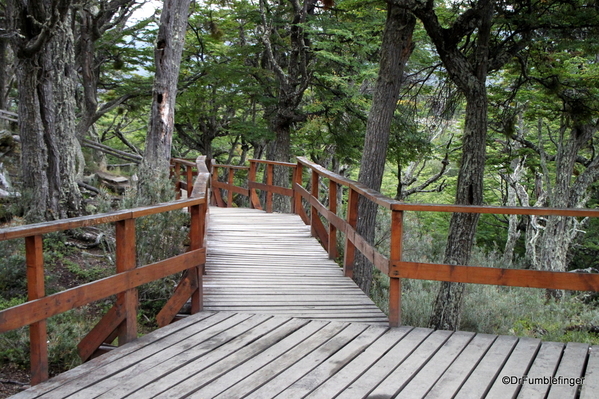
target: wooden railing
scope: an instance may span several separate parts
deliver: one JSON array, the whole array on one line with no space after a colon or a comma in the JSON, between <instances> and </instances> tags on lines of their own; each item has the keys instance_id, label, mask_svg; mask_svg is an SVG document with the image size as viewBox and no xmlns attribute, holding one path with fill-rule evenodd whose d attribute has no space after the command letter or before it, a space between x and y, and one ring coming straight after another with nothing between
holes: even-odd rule
<instances>
[{"instance_id":1,"label":"wooden railing","mask_svg":"<svg viewBox=\"0 0 599 399\"><path fill-rule=\"evenodd\" d=\"M116 303L84 339L78 345L79 354L85 361L101 351L101 347L117 338L119 346L137 338L137 286L183 271L182 279L171 298L157 316L158 325L162 326L170 323L187 300L191 297L191 310L194 314L202 309L202 278L205 253L204 241L209 173L205 165L204 156L197 159L198 177L194 186L188 185L189 199L158 205L88 216L28 225L0 230L0 240L25 238L28 296L28 302L0 311L0 333L26 326L30 327L30 349L32 385L48 379L48 354L46 320L50 317L116 294ZM44 287L43 234L105 223L115 223L116 253L116 274L112 276L47 296ZM181 209L189 206L191 223L190 228L190 242L188 252L162 261L136 268L136 245L135 220L141 217ZM187 170L191 172L191 164L185 163Z\"/></svg>"},{"instance_id":2,"label":"wooden railing","mask_svg":"<svg viewBox=\"0 0 599 399\"><path fill-rule=\"evenodd\" d=\"M420 204L409 204L391 199L372 189L330 171L302 157L298 157L298 164L282 164L295 170L292 188L288 189L272 186L267 175L267 184L254 183L250 180L248 186L293 197L293 210L301 216L305 223L311 225L313 235L317 237L332 259L337 257L337 231L345 235L343 267L345 275L352 277L356 251L360 252L373 263L375 267L390 278L389 301L389 318L391 326L399 326L401 322L401 278L496 285L501 286L527 287L584 291L599 291L599 274L544 271L411 262L402 260L403 230L404 211L520 215L555 215L577 217L599 217L599 210L589 209L567 209L520 207L475 206ZM382 254L356 232L358 216L358 201L368 200L391 212L391 230L389 258ZM337 196L342 188L346 191L343 197L347 204L345 219L339 216ZM322 196L330 199L327 207L318 198L322 179L328 180L328 191ZM303 184L304 169L309 170L309 191ZM260 162L269 165L282 165L274 162L251 160L250 165ZM227 186L218 186L233 191L231 178ZM328 228L322 223L321 217L328 221ZM305 210L304 204L309 208L309 218ZM260 206L251 201L255 208ZM223 169L229 166L219 165ZM270 212L272 208L265 208Z\"/></svg>"},{"instance_id":3,"label":"wooden railing","mask_svg":"<svg viewBox=\"0 0 599 399\"><path fill-rule=\"evenodd\" d=\"M176 199L180 199L182 192L186 192L186 197L189 199L194 188L194 176L197 176L197 171L193 169L197 167L196 163L188 159L172 158L171 161L171 179L173 179L175 185Z\"/></svg>"}]
</instances>

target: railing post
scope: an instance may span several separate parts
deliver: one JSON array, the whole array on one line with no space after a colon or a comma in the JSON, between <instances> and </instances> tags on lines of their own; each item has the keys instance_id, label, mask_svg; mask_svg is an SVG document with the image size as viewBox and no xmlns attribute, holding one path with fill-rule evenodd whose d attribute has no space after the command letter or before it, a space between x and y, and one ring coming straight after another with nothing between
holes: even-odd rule
<instances>
[{"instance_id":1,"label":"railing post","mask_svg":"<svg viewBox=\"0 0 599 399\"><path fill-rule=\"evenodd\" d=\"M189 165L186 165L186 174L187 194L187 198L190 198L193 190L193 167Z\"/></svg>"},{"instance_id":2,"label":"railing post","mask_svg":"<svg viewBox=\"0 0 599 399\"><path fill-rule=\"evenodd\" d=\"M220 206L218 199L219 197L220 199L220 189L216 187L215 182L218 182L218 168L215 164L213 159L212 162L210 170L211 175L210 175L212 191L211 204L216 206Z\"/></svg>"},{"instance_id":3,"label":"railing post","mask_svg":"<svg viewBox=\"0 0 599 399\"><path fill-rule=\"evenodd\" d=\"M396 275L397 271L389 273L390 280L389 297L389 317L390 327L399 327L401 324L401 279ZM390 251L390 264L401 261L402 259L402 247L403 225L403 211L393 210L392 213ZM388 270L392 270L391 266Z\"/></svg>"},{"instance_id":4,"label":"railing post","mask_svg":"<svg viewBox=\"0 0 599 399\"><path fill-rule=\"evenodd\" d=\"M232 188L234 183L234 175L235 171L233 168L229 168L228 173L228 183L230 187L227 194L228 194L227 199L227 207L232 207L233 199L233 192Z\"/></svg>"},{"instance_id":5,"label":"railing post","mask_svg":"<svg viewBox=\"0 0 599 399\"><path fill-rule=\"evenodd\" d=\"M41 235L30 236L25 238L26 250L27 281L28 295L28 300L33 300L45 297L43 254L43 241ZM48 379L48 353L46 320L30 324L30 363L32 376L31 379L31 385L36 385Z\"/></svg>"},{"instance_id":6,"label":"railing post","mask_svg":"<svg viewBox=\"0 0 599 399\"><path fill-rule=\"evenodd\" d=\"M135 219L127 219L116 222L116 270L118 274L136 268L136 248ZM121 306L125 314L125 319L118 328L118 344L121 346L137 338L137 326L136 322L137 316L137 305L138 297L136 289L130 289L117 295L117 306Z\"/></svg>"},{"instance_id":7,"label":"railing post","mask_svg":"<svg viewBox=\"0 0 599 399\"><path fill-rule=\"evenodd\" d=\"M248 175L248 187L250 199L250 209L261 209L260 202L256 191L253 187L252 183L256 182L257 168L257 163L250 160L250 165Z\"/></svg>"},{"instance_id":8,"label":"railing post","mask_svg":"<svg viewBox=\"0 0 599 399\"><path fill-rule=\"evenodd\" d=\"M273 186L274 166L273 164L267 164L266 171L267 175L266 184L269 186ZM273 212L273 192L271 191L267 191L266 196L266 212L271 213Z\"/></svg>"},{"instance_id":9,"label":"railing post","mask_svg":"<svg viewBox=\"0 0 599 399\"><path fill-rule=\"evenodd\" d=\"M302 187L303 179L303 166L298 160L295 170L292 188L294 193L292 204L292 212L298 215L302 206L302 200L301 202L302 197L300 192L295 189L296 184Z\"/></svg>"},{"instance_id":10,"label":"railing post","mask_svg":"<svg viewBox=\"0 0 599 399\"><path fill-rule=\"evenodd\" d=\"M328 245L329 253L329 258L333 260L337 258L338 254L337 245L337 229L329 219L329 231L328 235L329 241ZM329 211L335 215L337 211L337 192L338 186L336 182L330 179L329 180Z\"/></svg>"},{"instance_id":11,"label":"railing post","mask_svg":"<svg viewBox=\"0 0 599 399\"><path fill-rule=\"evenodd\" d=\"M355 229L358 217L358 207L359 193L350 187L349 186L347 213L347 221L350 226ZM355 256L355 246L348 236L346 238L344 256L344 275L353 279L353 267Z\"/></svg>"},{"instance_id":12,"label":"railing post","mask_svg":"<svg viewBox=\"0 0 599 399\"><path fill-rule=\"evenodd\" d=\"M190 207L191 220L190 233L190 249L191 251L199 249L204 246L204 240L206 225L206 213L207 207L205 203L204 203ZM192 295L191 300L191 313L193 314L197 313L203 309L203 278L204 264L192 269L188 269L188 273L193 273L193 279L196 279L198 288Z\"/></svg>"},{"instance_id":13,"label":"railing post","mask_svg":"<svg viewBox=\"0 0 599 399\"><path fill-rule=\"evenodd\" d=\"M180 199L181 195L181 184L180 180L181 174L181 165L179 162L175 161L174 170L175 185L176 193L176 200Z\"/></svg>"},{"instance_id":14,"label":"railing post","mask_svg":"<svg viewBox=\"0 0 599 399\"><path fill-rule=\"evenodd\" d=\"M319 174L314 170L312 170L311 185L311 196L318 201L319 197ZM316 207L312 206L311 207L310 219L311 229L311 233L313 237L318 237L316 230L316 223L315 219L319 217Z\"/></svg>"}]
</instances>

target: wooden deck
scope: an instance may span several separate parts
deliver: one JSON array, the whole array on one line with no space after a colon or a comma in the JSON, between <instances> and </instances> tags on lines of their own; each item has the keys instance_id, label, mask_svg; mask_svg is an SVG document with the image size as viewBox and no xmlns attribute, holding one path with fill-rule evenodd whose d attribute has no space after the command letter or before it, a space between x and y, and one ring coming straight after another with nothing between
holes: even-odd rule
<instances>
[{"instance_id":1,"label":"wooden deck","mask_svg":"<svg viewBox=\"0 0 599 399\"><path fill-rule=\"evenodd\" d=\"M384 314L347 278L310 235L310 231L297 216L264 213L256 210L211 208L205 286L205 310L156 331L19 394L14 398L219 398L228 399L247 398L316 399L339 398L499 398L599 399L599 347L589 348L588 344L542 342L537 339L405 327L389 328Z\"/></svg>"},{"instance_id":2,"label":"wooden deck","mask_svg":"<svg viewBox=\"0 0 599 399\"><path fill-rule=\"evenodd\" d=\"M310 233L310 226L305 225L298 215L269 213L258 210L241 208L221 208L211 207L208 226L206 274L204 278L204 309L209 310L272 314L314 319L332 320L387 325L387 317L356 285L350 278L344 277L342 269L333 261L329 259L327 253Z\"/></svg>"},{"instance_id":3,"label":"wooden deck","mask_svg":"<svg viewBox=\"0 0 599 399\"><path fill-rule=\"evenodd\" d=\"M587 364L588 345L541 342L535 339L402 327L394 329L360 323L330 322L277 316L205 311L170 325L19 394L14 398L183 398L310 398L315 399L338 398L500 398L576 398L580 387L574 380L585 375L580 399L597 399L599 391L599 353L595 347ZM527 375L529 382L518 384L518 379ZM547 384L552 377L561 383Z\"/></svg>"}]
</instances>

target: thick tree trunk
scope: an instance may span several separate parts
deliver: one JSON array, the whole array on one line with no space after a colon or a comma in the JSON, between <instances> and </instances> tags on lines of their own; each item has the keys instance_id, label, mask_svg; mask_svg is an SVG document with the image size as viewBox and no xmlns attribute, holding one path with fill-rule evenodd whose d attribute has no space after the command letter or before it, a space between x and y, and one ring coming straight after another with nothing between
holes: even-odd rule
<instances>
[{"instance_id":1,"label":"thick tree trunk","mask_svg":"<svg viewBox=\"0 0 599 399\"><path fill-rule=\"evenodd\" d=\"M388 10L381 51L380 68L375 88L372 106L369 114L364 147L358 181L375 190L380 190L386 160L391 124L396 107L403 78L404 68L413 50L412 35L415 25L415 17L409 12L394 5L388 4ZM371 243L374 241L377 207L374 203L361 199L359 203L359 217L356 231ZM357 256L354 268L354 279L364 292L369 293L372 281L372 264L362 256Z\"/></svg>"},{"instance_id":2,"label":"thick tree trunk","mask_svg":"<svg viewBox=\"0 0 599 399\"><path fill-rule=\"evenodd\" d=\"M164 4L155 49L155 62L156 70L150 121L144 157L140 170L138 199L143 203L156 203L172 197L172 191L168 185L169 168L171 155L172 139L174 128L174 113L180 64L186 30L190 0L164 0Z\"/></svg>"},{"instance_id":3,"label":"thick tree trunk","mask_svg":"<svg viewBox=\"0 0 599 399\"><path fill-rule=\"evenodd\" d=\"M487 116L487 102L486 89L483 81L478 86L478 90L472 90L467 99L466 115L461 162L458 178L456 197L455 203L463 205L480 205L483 201L483 182L486 148ZM454 213L450 222L448 240L444 260L445 264L464 265L468 263L473 246L479 215L472 213ZM429 325L435 329L455 330L459 327L465 284L443 282L437 296Z\"/></svg>"},{"instance_id":4,"label":"thick tree trunk","mask_svg":"<svg viewBox=\"0 0 599 399\"><path fill-rule=\"evenodd\" d=\"M75 180L77 142L74 136L74 72L72 68L74 54L68 1L58 2L47 1L32 3L28 9L23 2L9 1L6 7L11 30L19 31L21 35L13 37L12 43L16 57L19 94L19 125L22 148L22 172L25 196L28 200L26 218L29 223L78 215L81 211L81 195ZM27 23L31 19L46 22L41 26Z\"/></svg>"}]
</instances>

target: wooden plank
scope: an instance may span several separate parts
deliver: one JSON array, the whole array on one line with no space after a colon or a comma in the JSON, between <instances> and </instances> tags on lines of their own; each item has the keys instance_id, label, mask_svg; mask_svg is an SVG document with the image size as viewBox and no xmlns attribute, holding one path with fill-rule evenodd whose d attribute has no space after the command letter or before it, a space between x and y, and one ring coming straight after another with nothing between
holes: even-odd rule
<instances>
[{"instance_id":1,"label":"wooden plank","mask_svg":"<svg viewBox=\"0 0 599 399\"><path fill-rule=\"evenodd\" d=\"M531 365L539 349L541 342L540 340L531 338L520 338L516 346L510 356L497 376L497 378L491 387L485 398L492 399L504 399L515 398L521 387L521 379L528 374Z\"/></svg>"},{"instance_id":2,"label":"wooden plank","mask_svg":"<svg viewBox=\"0 0 599 399\"><path fill-rule=\"evenodd\" d=\"M287 388L275 397L283 399L290 398L300 398L305 396L318 387L336 373L349 364L366 350L385 333L389 330L387 328L371 326L363 331L354 339L334 353L334 354L308 373L302 376Z\"/></svg>"},{"instance_id":3,"label":"wooden plank","mask_svg":"<svg viewBox=\"0 0 599 399\"><path fill-rule=\"evenodd\" d=\"M76 380L85 380L94 376L102 379L102 375L98 376L98 370L115 361L129 356L134 353L141 353L147 347L157 341L165 342L173 337L178 337L177 333L183 330L191 327L197 330L196 325L201 322L203 326L207 326L213 323L217 323L224 318L231 317L231 314L223 313L217 313L205 311L182 320L178 322L152 332L143 336L138 339L104 355L98 358L93 359L77 367L60 374L41 384L19 393L14 398L20 399L33 398L45 395L66 384Z\"/></svg>"},{"instance_id":4,"label":"wooden plank","mask_svg":"<svg viewBox=\"0 0 599 399\"><path fill-rule=\"evenodd\" d=\"M599 291L599 274L579 273L497 268L423 263L413 262L393 262L391 266L390 275L394 277L426 280L445 281L506 286L559 289L586 291Z\"/></svg>"},{"instance_id":5,"label":"wooden plank","mask_svg":"<svg viewBox=\"0 0 599 399\"><path fill-rule=\"evenodd\" d=\"M236 384L222 392L213 398L227 399L244 397L263 385L309 354L321 345L325 343L348 326L344 323L328 323L319 330L283 354L282 352L266 366L259 369L245 378L238 381Z\"/></svg>"},{"instance_id":6,"label":"wooden plank","mask_svg":"<svg viewBox=\"0 0 599 399\"><path fill-rule=\"evenodd\" d=\"M157 352L154 357L145 359L131 368L122 371L115 382L115 377L111 377L111 383L106 385L113 387L99 396L97 387L87 390L86 395L77 395L82 399L89 397L107 398L122 397L144 399L150 397L160 397L163 391L169 397L183 397L189 390L193 391L194 387L185 384L186 380L197 375L203 380L205 370L230 356L235 356L237 351L247 347L261 337L279 327L289 320L285 318L275 318L267 316L253 315L226 329L222 329L215 335L194 336L183 341L181 346L169 348L168 353L164 351Z\"/></svg>"},{"instance_id":7,"label":"wooden plank","mask_svg":"<svg viewBox=\"0 0 599 399\"><path fill-rule=\"evenodd\" d=\"M73 399L77 397L85 399L97 396L113 388L118 389L119 384L132 380L136 381L141 377L135 370L146 370L148 364L158 364L167 360L179 353L185 353L186 348L193 347L195 343L200 343L208 340L250 318L251 315L224 313L221 315L217 314L207 319L208 323L204 324L192 324L139 349L126 355L109 362L100 362L98 367L83 378L72 379L52 391L52 396L58 398L69 396ZM187 352L192 355L192 351Z\"/></svg>"},{"instance_id":8,"label":"wooden plank","mask_svg":"<svg viewBox=\"0 0 599 399\"><path fill-rule=\"evenodd\" d=\"M35 300L4 310L0 312L0 333L8 331L43 320L52 316L118 293L201 264L205 262L205 249L185 253L181 255L115 275Z\"/></svg>"},{"instance_id":9,"label":"wooden plank","mask_svg":"<svg viewBox=\"0 0 599 399\"><path fill-rule=\"evenodd\" d=\"M454 397L479 363L498 336L486 334L477 334L459 356L443 374L426 395L426 397L431 399L436 398L441 399L449 397ZM475 396L470 396L471 399L478 398ZM425 372L424 368L420 374Z\"/></svg>"},{"instance_id":10,"label":"wooden plank","mask_svg":"<svg viewBox=\"0 0 599 399\"><path fill-rule=\"evenodd\" d=\"M466 332L451 332L443 331L436 338L433 333L421 346L370 393L371 397L392 397L401 391L401 395L410 398L422 398L426 394L464 348L474 337L474 333Z\"/></svg>"},{"instance_id":11,"label":"wooden plank","mask_svg":"<svg viewBox=\"0 0 599 399\"><path fill-rule=\"evenodd\" d=\"M583 373L589 350L589 345L584 343L578 343L568 342L566 346L558 368L551 385L547 399L575 399L580 389L583 382Z\"/></svg>"},{"instance_id":12,"label":"wooden plank","mask_svg":"<svg viewBox=\"0 0 599 399\"><path fill-rule=\"evenodd\" d=\"M363 374L368 370L392 348L400 342L412 329L411 327L401 327L396 329L389 329L378 339L347 365L333 374L324 382L306 396L306 399L310 399L333 398L348 387Z\"/></svg>"},{"instance_id":13,"label":"wooden plank","mask_svg":"<svg viewBox=\"0 0 599 399\"><path fill-rule=\"evenodd\" d=\"M522 387L517 397L523 399L545 398L550 387L551 383L551 379L554 375L562 355L564 344L555 342L542 342L541 347L530 369Z\"/></svg>"},{"instance_id":14,"label":"wooden plank","mask_svg":"<svg viewBox=\"0 0 599 399\"><path fill-rule=\"evenodd\" d=\"M393 347L369 369L364 373L336 398L343 399L354 399L352 398L371 396L372 390L400 367L406 365L408 367L402 367L401 373L411 374L414 370L410 370L417 364L419 366L435 352L449 337L451 333L421 328L416 328L411 331L397 344Z\"/></svg>"},{"instance_id":15,"label":"wooden plank","mask_svg":"<svg viewBox=\"0 0 599 399\"><path fill-rule=\"evenodd\" d=\"M466 382L461 387L454 399L465 399L484 398L487 392L497 377L518 341L518 338L511 336L498 336L494 343L478 364Z\"/></svg>"},{"instance_id":16,"label":"wooden plank","mask_svg":"<svg viewBox=\"0 0 599 399\"><path fill-rule=\"evenodd\" d=\"M599 397L599 345L593 345L590 350L584 378L585 378L583 385L581 390L580 399L595 399Z\"/></svg>"},{"instance_id":17,"label":"wooden plank","mask_svg":"<svg viewBox=\"0 0 599 399\"><path fill-rule=\"evenodd\" d=\"M369 327L365 325L355 324L351 324L306 356L299 360L262 386L247 396L248 399L268 399L273 397L282 392L292 384L314 369L332 356L349 342L353 340Z\"/></svg>"},{"instance_id":18,"label":"wooden plank","mask_svg":"<svg viewBox=\"0 0 599 399\"><path fill-rule=\"evenodd\" d=\"M260 327L263 335L260 339L235 351L228 356L219 361L209 365L203 360L198 364L195 372L190 373L178 383L174 385L169 379L170 388L156 397L182 397L191 393L195 396L204 397L210 397L219 392L214 392L207 396L206 391L210 391L210 384L224 376L231 377L226 373L231 373L239 378L242 377L240 368L247 367L246 362L255 362L256 357L258 357L274 345L277 345L281 340L286 339L293 333L307 324L308 320L292 319L281 319L282 323L270 332ZM228 384L219 383L220 388L232 385ZM230 353L232 348L227 348Z\"/></svg>"},{"instance_id":19,"label":"wooden plank","mask_svg":"<svg viewBox=\"0 0 599 399\"><path fill-rule=\"evenodd\" d=\"M192 398L212 398L220 394L224 394L224 391L249 377L253 373L266 367L273 361L287 353L302 342L309 338L324 327L327 323L315 321L306 321L300 328L296 329L280 340L272 343L272 345L258 348L251 351L255 354L245 362L241 361L234 371L220 376L207 384L190 396Z\"/></svg>"}]
</instances>

